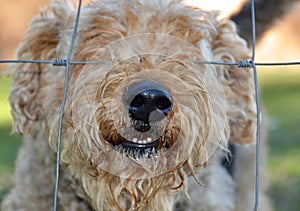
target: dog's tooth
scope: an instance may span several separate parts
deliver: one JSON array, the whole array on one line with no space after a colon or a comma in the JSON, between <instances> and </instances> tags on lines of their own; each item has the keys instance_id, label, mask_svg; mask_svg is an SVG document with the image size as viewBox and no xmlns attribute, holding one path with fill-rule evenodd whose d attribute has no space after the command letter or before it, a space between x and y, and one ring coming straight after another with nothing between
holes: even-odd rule
<instances>
[{"instance_id":1,"label":"dog's tooth","mask_svg":"<svg viewBox=\"0 0 300 211\"><path fill-rule=\"evenodd\" d=\"M147 142L150 143L152 142L152 138L147 138Z\"/></svg>"},{"instance_id":2,"label":"dog's tooth","mask_svg":"<svg viewBox=\"0 0 300 211\"><path fill-rule=\"evenodd\" d=\"M115 150L119 152L121 152L122 148L122 146L121 145L117 145L116 147L115 145Z\"/></svg>"},{"instance_id":3,"label":"dog's tooth","mask_svg":"<svg viewBox=\"0 0 300 211\"><path fill-rule=\"evenodd\" d=\"M123 149L121 145L118 145L117 147L117 151L119 151L119 152L123 150L121 149Z\"/></svg>"},{"instance_id":4,"label":"dog's tooth","mask_svg":"<svg viewBox=\"0 0 300 211\"><path fill-rule=\"evenodd\" d=\"M132 149L128 148L124 150L124 154L128 155L127 156L132 154L131 150Z\"/></svg>"},{"instance_id":5,"label":"dog's tooth","mask_svg":"<svg viewBox=\"0 0 300 211\"><path fill-rule=\"evenodd\" d=\"M155 152L157 156L161 156L161 151L159 150L155 150Z\"/></svg>"},{"instance_id":6,"label":"dog's tooth","mask_svg":"<svg viewBox=\"0 0 300 211\"><path fill-rule=\"evenodd\" d=\"M131 149L129 153L130 157L136 159L136 157L135 150L133 149Z\"/></svg>"},{"instance_id":7,"label":"dog's tooth","mask_svg":"<svg viewBox=\"0 0 300 211\"><path fill-rule=\"evenodd\" d=\"M147 140L143 140L143 144L147 144L148 143Z\"/></svg>"},{"instance_id":8,"label":"dog's tooth","mask_svg":"<svg viewBox=\"0 0 300 211\"><path fill-rule=\"evenodd\" d=\"M139 145L140 144L143 144L143 140L138 140Z\"/></svg>"},{"instance_id":9,"label":"dog's tooth","mask_svg":"<svg viewBox=\"0 0 300 211\"><path fill-rule=\"evenodd\" d=\"M132 141L132 142L137 143L138 139L137 138L133 138Z\"/></svg>"},{"instance_id":10,"label":"dog's tooth","mask_svg":"<svg viewBox=\"0 0 300 211\"><path fill-rule=\"evenodd\" d=\"M151 150L149 149L148 149L144 151L144 157L146 158L150 158L151 154Z\"/></svg>"},{"instance_id":11,"label":"dog's tooth","mask_svg":"<svg viewBox=\"0 0 300 211\"><path fill-rule=\"evenodd\" d=\"M137 159L140 159L141 153L140 149L136 149L135 151L135 155Z\"/></svg>"},{"instance_id":12,"label":"dog's tooth","mask_svg":"<svg viewBox=\"0 0 300 211\"><path fill-rule=\"evenodd\" d=\"M144 158L148 158L148 153L149 155L148 150L144 150L143 156Z\"/></svg>"}]
</instances>

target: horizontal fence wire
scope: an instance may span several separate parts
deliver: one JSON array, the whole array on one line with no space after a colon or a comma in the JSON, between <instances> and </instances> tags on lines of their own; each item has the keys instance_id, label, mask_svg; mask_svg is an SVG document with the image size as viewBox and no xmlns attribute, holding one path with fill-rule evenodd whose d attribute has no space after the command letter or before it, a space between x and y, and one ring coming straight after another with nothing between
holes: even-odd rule
<instances>
[{"instance_id":1,"label":"horizontal fence wire","mask_svg":"<svg viewBox=\"0 0 300 211\"><path fill-rule=\"evenodd\" d=\"M56 58L58 59L48 60L0 60L0 63L29 63L46 64L52 64L54 66L66 66L67 59L60 59ZM98 61L100 62L94 61L87 62L85 61L69 61L68 63L71 65L97 65L106 63L108 62L104 62Z\"/></svg>"},{"instance_id":2,"label":"horizontal fence wire","mask_svg":"<svg viewBox=\"0 0 300 211\"><path fill-rule=\"evenodd\" d=\"M236 62L215 61L199 61L195 60L194 63L199 64L223 65L228 65L242 67L253 67L255 63L255 66L296 66L300 65L300 62L254 62L250 60L243 60ZM0 63L21 63L46 64L50 64L54 66L66 66L66 59L54 59L52 60L0 60ZM105 61L74 61L70 60L68 63L70 64L68 65L97 65L106 64L109 62ZM31 71L27 71L28 74Z\"/></svg>"},{"instance_id":3,"label":"horizontal fence wire","mask_svg":"<svg viewBox=\"0 0 300 211\"><path fill-rule=\"evenodd\" d=\"M255 189L255 198L254 211L257 211L258 207L259 197L259 186L260 152L260 100L258 82L258 78L257 73L256 66L285 66L300 65L299 61L293 62L255 62L256 35L255 18L255 0L251 0L251 14L252 36L252 56L251 60L243 60L236 62L212 61L194 61L194 63L201 64L222 65L226 65L237 66L241 68L249 67L253 68L254 76L255 90L255 94L257 114L256 146L256 166L255 171L256 176ZM82 0L79 0L77 9L76 18L74 25L73 33L69 50L68 55L66 59L59 58L55 58L52 60L0 60L0 63L28 63L45 64L49 64L55 66L65 66L65 72L64 93L60 111L59 122L57 146L56 171L56 175L55 185L53 206L54 206L53 210L56 211L57 209L58 192L59 184L59 172L60 154L60 150L62 127L63 116L66 99L66 95L68 87L69 67L71 65L97 65L106 64L108 61L71 61L70 58L71 58L76 39L79 20L81 10ZM27 71L23 73L29 74L32 73L34 74L38 72L34 72Z\"/></svg>"},{"instance_id":4,"label":"horizontal fence wire","mask_svg":"<svg viewBox=\"0 0 300 211\"><path fill-rule=\"evenodd\" d=\"M54 66L66 66L66 60L64 59L55 59L51 60L0 60L0 63L26 63L47 64L51 64ZM199 64L203 64L222 65L229 65L241 67L251 67L253 66L251 61L243 60L242 61L236 62L213 61L193 61L194 63ZM72 65L98 65L108 63L104 61L69 61L69 64ZM29 73L30 73L30 71L26 71Z\"/></svg>"}]
</instances>

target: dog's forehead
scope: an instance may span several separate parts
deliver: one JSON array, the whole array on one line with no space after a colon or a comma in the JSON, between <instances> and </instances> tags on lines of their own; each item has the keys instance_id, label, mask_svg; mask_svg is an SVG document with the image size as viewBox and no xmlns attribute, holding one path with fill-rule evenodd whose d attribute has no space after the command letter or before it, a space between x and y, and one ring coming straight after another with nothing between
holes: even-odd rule
<instances>
[{"instance_id":1,"label":"dog's forehead","mask_svg":"<svg viewBox=\"0 0 300 211\"><path fill-rule=\"evenodd\" d=\"M134 0L125 2L119 1L98 1L90 3L83 8L80 17L78 29L78 37L74 54L80 57L75 59L80 60L87 55L99 53L99 50L108 46L118 50L120 54L125 54L124 57L128 57L134 47L145 54L153 54L170 55L171 51L175 54L181 51L184 55L184 52L187 56L193 47L193 59L204 60L210 60L210 57L200 58L195 55L202 55L211 56L206 54L211 51L211 43L216 33L216 22L215 15L208 12L201 11L185 5L182 1L163 1L159 0L151 1L145 1ZM67 54L68 45L72 35L69 30L65 30L60 33L61 38L58 50L63 54ZM68 21L65 23L72 27L72 21ZM107 55L101 56L102 59L112 54L107 53ZM127 44L134 46L129 49ZM68 20L76 20L74 18L67 18ZM120 42L120 40L124 41L129 43ZM123 52L119 51L123 48Z\"/></svg>"},{"instance_id":2,"label":"dog's forehead","mask_svg":"<svg viewBox=\"0 0 300 211\"><path fill-rule=\"evenodd\" d=\"M157 22L155 28L161 30L166 30L164 34L170 34L170 27L176 28L177 31L186 28L186 35L183 36L191 35L193 29L196 29L203 35L207 34L209 29L212 33L216 33L215 27L217 22L216 19L218 12L207 12L188 5L181 1L165 0L156 0L152 1L146 0L132 0L130 1L116 1L92 2L83 8L80 17L79 28L90 30L87 24L94 24L103 25L108 24L110 31L123 29L122 33L126 32L126 35L130 35L142 33L154 33L153 29L149 20L153 20L153 22ZM138 27L138 31L129 27ZM95 20L100 20L97 24ZM115 22L115 26L111 24Z\"/></svg>"},{"instance_id":3,"label":"dog's forehead","mask_svg":"<svg viewBox=\"0 0 300 211\"><path fill-rule=\"evenodd\" d=\"M96 1L84 8L86 12L87 11L91 11L95 6L96 5L99 7L107 9L114 10L118 9L121 7L126 8L128 5L134 8L138 7L136 6L141 6L145 8L154 8L158 10L164 11L172 5L173 9L180 10L186 6L187 6L186 2L179 0L138 0L120 1L112 0L114 1L103 0L105 1Z\"/></svg>"}]
</instances>

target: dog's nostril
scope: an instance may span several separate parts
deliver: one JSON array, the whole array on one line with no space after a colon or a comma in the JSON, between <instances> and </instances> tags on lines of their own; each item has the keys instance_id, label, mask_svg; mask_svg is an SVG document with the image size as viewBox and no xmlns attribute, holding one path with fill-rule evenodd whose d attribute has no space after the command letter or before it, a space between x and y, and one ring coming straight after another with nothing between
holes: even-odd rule
<instances>
[{"instance_id":1,"label":"dog's nostril","mask_svg":"<svg viewBox=\"0 0 300 211\"><path fill-rule=\"evenodd\" d=\"M172 105L172 100L166 96L158 96L156 100L156 106L155 104L156 109L163 111L163 112L167 110L171 109Z\"/></svg>"},{"instance_id":2,"label":"dog's nostril","mask_svg":"<svg viewBox=\"0 0 300 211\"><path fill-rule=\"evenodd\" d=\"M143 106L144 104L144 97L142 95L138 94L139 95L135 96L133 100L131 101L130 106L132 109L137 109Z\"/></svg>"}]
</instances>

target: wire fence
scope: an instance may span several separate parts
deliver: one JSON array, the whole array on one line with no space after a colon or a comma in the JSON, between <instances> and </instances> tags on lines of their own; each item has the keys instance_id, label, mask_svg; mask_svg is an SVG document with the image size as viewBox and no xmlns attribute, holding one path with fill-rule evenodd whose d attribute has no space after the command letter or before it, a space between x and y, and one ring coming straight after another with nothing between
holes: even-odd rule
<instances>
[{"instance_id":1,"label":"wire fence","mask_svg":"<svg viewBox=\"0 0 300 211\"><path fill-rule=\"evenodd\" d=\"M253 68L255 88L255 95L257 115L256 145L256 166L255 173L256 177L255 186L255 200L254 211L258 210L259 200L259 186L260 164L260 138L261 134L260 115L261 108L260 107L260 93L258 83L257 69L256 66L279 66L296 65L300 65L300 62L282 62L260 63L255 62L256 43L255 10L255 0L251 0L251 14L252 36L252 53L251 60L244 60L236 62L212 61L193 61L199 64L224 65L229 65L236 66L240 68ZM68 89L70 65L94 65L106 63L103 61L71 61L71 58L77 35L77 30L80 19L80 16L82 4L82 0L78 0L77 12L70 46L68 53L67 58L55 58L52 60L0 60L0 64L3 63L28 63L49 64L55 66L65 66L65 77L63 95L60 111L58 131L57 146L56 169L56 173L54 197L53 203L54 207L54 211L58 210L57 209L58 191L59 187L60 149L62 133L62 126L64 110L67 96L67 91ZM23 72L27 74L31 72Z\"/></svg>"}]
</instances>

